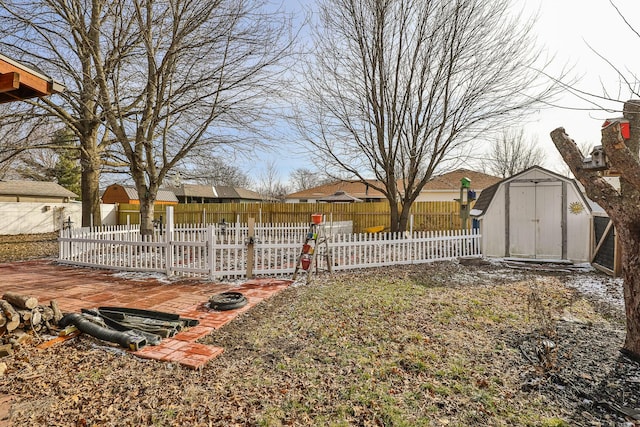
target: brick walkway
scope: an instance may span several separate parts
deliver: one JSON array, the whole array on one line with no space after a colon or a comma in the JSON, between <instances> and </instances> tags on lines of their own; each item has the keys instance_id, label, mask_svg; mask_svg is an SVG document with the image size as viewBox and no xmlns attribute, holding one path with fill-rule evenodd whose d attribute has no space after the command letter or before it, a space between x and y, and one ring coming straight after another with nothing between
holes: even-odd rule
<instances>
[{"instance_id":1,"label":"brick walkway","mask_svg":"<svg viewBox=\"0 0 640 427\"><path fill-rule=\"evenodd\" d=\"M199 325L187 329L170 338L164 338L159 346L147 346L133 353L140 357L178 363L191 368L199 368L223 352L222 348L200 344L194 342L226 324L261 301L288 287L292 281L287 280L267 279L248 280L241 285L200 282L189 280L172 283L167 283L140 275L141 279L124 277L113 270L100 270L59 265L49 259L5 264L0 264L1 290L33 296L43 305L55 298L63 312L79 312L81 308L95 308L99 306L120 306L171 312L187 318L198 319ZM204 307L211 295L231 290L243 293L249 303L240 309L220 312L212 311Z\"/></svg>"}]
</instances>

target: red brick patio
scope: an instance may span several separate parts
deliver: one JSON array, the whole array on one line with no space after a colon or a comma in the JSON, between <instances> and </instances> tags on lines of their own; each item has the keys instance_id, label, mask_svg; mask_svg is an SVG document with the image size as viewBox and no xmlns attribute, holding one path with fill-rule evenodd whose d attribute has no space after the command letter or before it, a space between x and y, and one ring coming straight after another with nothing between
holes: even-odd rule
<instances>
[{"instance_id":1,"label":"red brick patio","mask_svg":"<svg viewBox=\"0 0 640 427\"><path fill-rule=\"evenodd\" d=\"M1 291L19 293L36 297L42 305L55 298L63 312L79 312L81 308L95 308L99 306L117 306L156 310L175 313L183 317L198 319L199 325L182 331L173 337L164 339L159 346L147 346L133 353L140 357L178 363L191 368L199 368L223 352L222 348L200 344L195 341L228 323L241 313L289 286L291 280L267 279L248 280L239 285L215 283L191 280L168 283L142 275L125 277L114 270L101 270L60 265L51 260L37 260L0 265ZM244 293L249 303L240 309L220 312L209 310L204 305L212 295L231 290Z\"/></svg>"}]
</instances>

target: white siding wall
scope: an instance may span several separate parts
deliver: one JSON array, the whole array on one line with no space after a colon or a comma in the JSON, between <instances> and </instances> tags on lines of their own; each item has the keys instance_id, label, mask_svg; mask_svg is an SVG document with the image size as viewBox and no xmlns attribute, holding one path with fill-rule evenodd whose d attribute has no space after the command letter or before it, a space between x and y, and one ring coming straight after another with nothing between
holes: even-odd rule
<instances>
[{"instance_id":1,"label":"white siding wall","mask_svg":"<svg viewBox=\"0 0 640 427\"><path fill-rule=\"evenodd\" d=\"M0 223L0 235L32 234L53 232L60 229L63 222L71 218L73 228L81 226L81 203L34 203L12 202L0 202L0 217L4 219ZM115 205L101 205L102 216L104 225L112 225L116 223L116 210Z\"/></svg>"}]
</instances>

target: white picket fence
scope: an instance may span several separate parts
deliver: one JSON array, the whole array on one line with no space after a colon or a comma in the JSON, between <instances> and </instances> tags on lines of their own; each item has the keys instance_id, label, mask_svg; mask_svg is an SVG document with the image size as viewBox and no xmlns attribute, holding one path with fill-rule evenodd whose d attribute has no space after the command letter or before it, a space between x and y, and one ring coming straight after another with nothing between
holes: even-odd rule
<instances>
[{"instance_id":1,"label":"white picket fence","mask_svg":"<svg viewBox=\"0 0 640 427\"><path fill-rule=\"evenodd\" d=\"M152 236L141 236L137 226L118 226L61 230L59 240L59 261L66 264L133 271L154 272L191 277L207 277L212 279L245 277L247 272L249 233L249 224L225 224L224 229L218 224L197 227L193 226L174 226L169 223L164 230L156 229ZM356 234L339 234L326 227L324 231L327 237L328 256L317 255L317 269L328 269L327 260L331 261L333 270L340 270L403 264L415 264L466 257L481 256L480 234L475 231L457 230L433 232ZM256 224L253 242L253 275L286 275L294 272L309 225L305 224Z\"/></svg>"}]
</instances>

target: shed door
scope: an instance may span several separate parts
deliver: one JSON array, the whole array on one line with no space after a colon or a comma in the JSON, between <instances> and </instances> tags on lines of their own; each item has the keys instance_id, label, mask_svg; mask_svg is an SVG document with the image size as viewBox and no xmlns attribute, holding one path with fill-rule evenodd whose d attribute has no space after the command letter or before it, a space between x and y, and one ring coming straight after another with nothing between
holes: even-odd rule
<instances>
[{"instance_id":1,"label":"shed door","mask_svg":"<svg viewBox=\"0 0 640 427\"><path fill-rule=\"evenodd\" d=\"M562 182L541 182L535 183L531 182L519 183L515 182L510 184L509 195L509 248L510 256L526 258L547 259L562 259L562 241L563 237L562 220Z\"/></svg>"}]
</instances>

